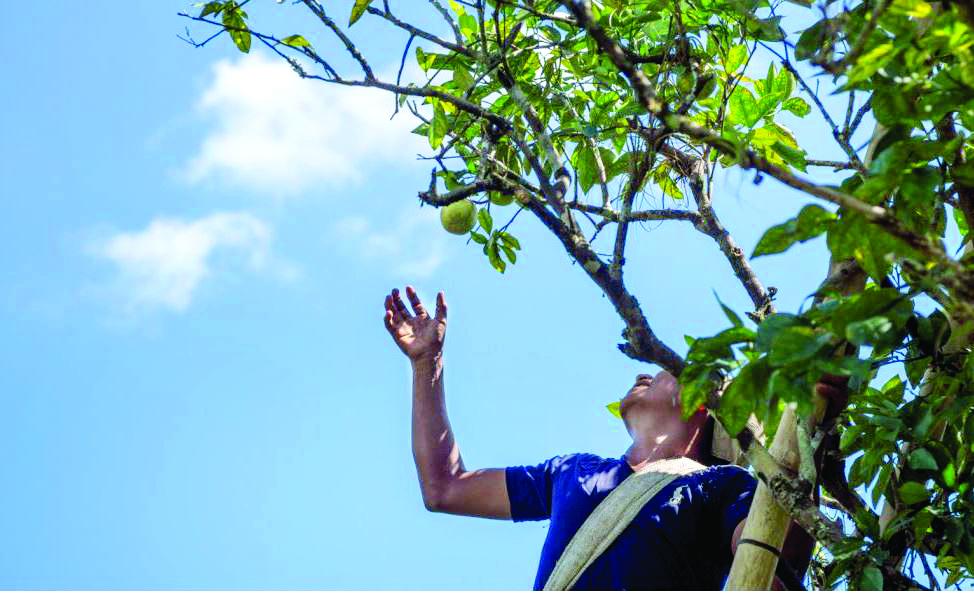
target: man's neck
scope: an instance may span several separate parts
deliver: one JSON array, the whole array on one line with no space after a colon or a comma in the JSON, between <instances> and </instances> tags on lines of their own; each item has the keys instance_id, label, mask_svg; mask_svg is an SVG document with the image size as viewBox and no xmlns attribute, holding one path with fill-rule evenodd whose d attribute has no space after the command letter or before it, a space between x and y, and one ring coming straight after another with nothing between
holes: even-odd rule
<instances>
[{"instance_id":1,"label":"man's neck","mask_svg":"<svg viewBox=\"0 0 974 595\"><path fill-rule=\"evenodd\" d=\"M687 439L679 439L673 436L663 436L661 440L660 436L634 436L633 443L626 452L625 457L630 467L636 471L655 461L679 457L685 457L698 460L699 456L697 445L697 435L695 434Z\"/></svg>"}]
</instances>

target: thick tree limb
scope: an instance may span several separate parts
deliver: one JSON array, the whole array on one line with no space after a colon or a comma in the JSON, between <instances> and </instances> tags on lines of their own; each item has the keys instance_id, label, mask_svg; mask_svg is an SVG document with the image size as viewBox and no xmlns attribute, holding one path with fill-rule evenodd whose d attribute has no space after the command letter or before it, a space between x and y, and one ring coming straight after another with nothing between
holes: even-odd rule
<instances>
[{"instance_id":1,"label":"thick tree limb","mask_svg":"<svg viewBox=\"0 0 974 595\"><path fill-rule=\"evenodd\" d=\"M655 335L636 298L627 289L621 279L612 276L607 265L599 258L579 231L569 229L565 223L545 208L541 202L532 200L526 205L559 240L571 256L578 262L588 275L602 290L626 325L623 335L627 342L619 345L620 350L632 358L649 363L657 364L676 375L684 368L684 362L682 358Z\"/></svg>"}]
</instances>

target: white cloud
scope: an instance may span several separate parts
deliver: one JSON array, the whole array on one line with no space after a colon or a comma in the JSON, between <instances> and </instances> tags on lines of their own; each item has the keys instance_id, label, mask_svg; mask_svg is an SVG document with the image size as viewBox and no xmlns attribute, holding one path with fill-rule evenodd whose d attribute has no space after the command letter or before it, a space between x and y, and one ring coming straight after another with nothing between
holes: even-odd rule
<instances>
[{"instance_id":1,"label":"white cloud","mask_svg":"<svg viewBox=\"0 0 974 595\"><path fill-rule=\"evenodd\" d=\"M431 208L417 208L413 206L403 211L397 219L381 229L377 229L366 218L355 216L342 219L335 223L334 227L337 237L351 247L363 259L377 261L390 265L390 270L396 275L403 278L428 278L445 262L448 248L447 237L440 224L438 210Z\"/></svg>"},{"instance_id":2,"label":"white cloud","mask_svg":"<svg viewBox=\"0 0 974 595\"><path fill-rule=\"evenodd\" d=\"M412 162L416 154L424 150L424 140L409 132L418 122L405 110L391 120L393 95L374 89L346 87L301 78L283 61L252 53L233 61L223 60L214 65L212 82L197 102L197 109L213 126L196 153L184 166L182 173L191 182L213 179L278 197L298 194L312 188L334 189L349 183L355 183L392 165Z\"/></svg>"},{"instance_id":3,"label":"white cloud","mask_svg":"<svg viewBox=\"0 0 974 595\"><path fill-rule=\"evenodd\" d=\"M181 312L189 306L200 283L212 274L212 265L219 252L243 261L243 266L254 271L268 271L292 278L294 269L275 260L270 250L273 234L267 224L250 214L242 212L220 212L191 221L158 216L142 231L118 233L91 244L90 251L94 255L112 262L117 269L117 278L113 289L130 309L164 309ZM234 265L232 258L224 264Z\"/></svg>"}]
</instances>

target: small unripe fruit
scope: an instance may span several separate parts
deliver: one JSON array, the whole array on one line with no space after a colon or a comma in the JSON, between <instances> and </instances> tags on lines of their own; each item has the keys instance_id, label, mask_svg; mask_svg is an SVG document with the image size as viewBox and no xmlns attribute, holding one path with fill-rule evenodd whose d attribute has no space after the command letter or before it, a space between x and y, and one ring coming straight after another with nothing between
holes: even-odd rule
<instances>
[{"instance_id":1,"label":"small unripe fruit","mask_svg":"<svg viewBox=\"0 0 974 595\"><path fill-rule=\"evenodd\" d=\"M463 235L471 231L476 223L477 207L470 201L466 199L462 199L440 209L440 215L441 223L445 230L452 234Z\"/></svg>"},{"instance_id":2,"label":"small unripe fruit","mask_svg":"<svg viewBox=\"0 0 974 595\"><path fill-rule=\"evenodd\" d=\"M501 206L505 206L510 205L513 201L515 197L511 194L504 194L496 192L490 192L490 202L496 205Z\"/></svg>"}]
</instances>

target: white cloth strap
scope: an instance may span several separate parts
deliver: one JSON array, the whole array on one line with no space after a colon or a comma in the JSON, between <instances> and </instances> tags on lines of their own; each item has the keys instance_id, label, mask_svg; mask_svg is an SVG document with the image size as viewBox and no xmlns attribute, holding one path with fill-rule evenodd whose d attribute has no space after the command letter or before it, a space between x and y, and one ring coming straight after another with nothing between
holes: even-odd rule
<instances>
[{"instance_id":1,"label":"white cloth strap","mask_svg":"<svg viewBox=\"0 0 974 595\"><path fill-rule=\"evenodd\" d=\"M707 467L685 457L651 462L624 480L593 510L572 538L559 558L544 587L546 591L571 589L588 566L597 559L632 521L642 508L658 493L675 479Z\"/></svg>"}]
</instances>

